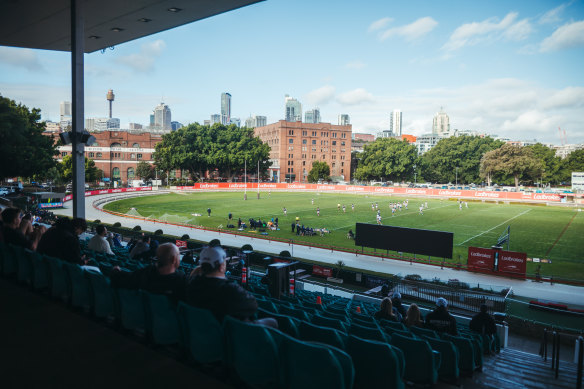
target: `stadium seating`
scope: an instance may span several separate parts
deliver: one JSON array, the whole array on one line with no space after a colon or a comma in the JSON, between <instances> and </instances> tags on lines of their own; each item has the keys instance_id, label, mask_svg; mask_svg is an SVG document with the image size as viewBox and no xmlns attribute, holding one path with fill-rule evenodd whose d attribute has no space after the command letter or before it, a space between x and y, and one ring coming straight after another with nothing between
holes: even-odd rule
<instances>
[{"instance_id":1,"label":"stadium seating","mask_svg":"<svg viewBox=\"0 0 584 389\"><path fill-rule=\"evenodd\" d=\"M99 272L92 270L87 270L84 275L89 279L91 304L93 308L93 314L98 318L108 319L110 322L115 317L114 298L114 290L109 279Z\"/></svg>"},{"instance_id":2,"label":"stadium seating","mask_svg":"<svg viewBox=\"0 0 584 389\"><path fill-rule=\"evenodd\" d=\"M432 336L428 337L424 336L423 339L427 340L433 350L438 351L441 356L441 363L438 371L438 375L442 380L456 382L459 377L459 355L458 351L452 343L452 342L433 337Z\"/></svg>"},{"instance_id":3,"label":"stadium seating","mask_svg":"<svg viewBox=\"0 0 584 389\"><path fill-rule=\"evenodd\" d=\"M388 389L399 389L404 388L403 374L405 366L402 352L386 343L363 339L350 335L348 339L347 351L352 358L355 369L355 389L365 388Z\"/></svg>"},{"instance_id":4,"label":"stadium seating","mask_svg":"<svg viewBox=\"0 0 584 389\"><path fill-rule=\"evenodd\" d=\"M31 257L32 273L31 278L31 282L33 289L38 290L43 290L49 287L49 280L48 265L46 260L43 256L39 255L34 255Z\"/></svg>"},{"instance_id":5,"label":"stadium seating","mask_svg":"<svg viewBox=\"0 0 584 389\"><path fill-rule=\"evenodd\" d=\"M48 266L49 282L49 292L52 298L61 299L67 301L69 297L68 283L68 277L63 266L63 261L59 259L47 256L45 256Z\"/></svg>"},{"instance_id":6,"label":"stadium seating","mask_svg":"<svg viewBox=\"0 0 584 389\"><path fill-rule=\"evenodd\" d=\"M455 336L447 334L443 334L442 339L449 341L455 346L458 352L459 356L459 365L460 371L467 375L471 375L477 367L475 363L474 352L474 347L472 341L463 337Z\"/></svg>"},{"instance_id":7,"label":"stadium seating","mask_svg":"<svg viewBox=\"0 0 584 389\"><path fill-rule=\"evenodd\" d=\"M299 327L299 335L300 339L307 341L321 342L343 350L345 349L345 341L346 335L332 328L319 326L305 321L301 321Z\"/></svg>"},{"instance_id":8,"label":"stadium seating","mask_svg":"<svg viewBox=\"0 0 584 389\"><path fill-rule=\"evenodd\" d=\"M179 343L179 328L176 304L172 302L168 296L164 295L151 293L146 291L141 291L145 310L145 322L147 334L151 342L157 345L173 345Z\"/></svg>"},{"instance_id":9,"label":"stadium seating","mask_svg":"<svg viewBox=\"0 0 584 389\"><path fill-rule=\"evenodd\" d=\"M317 315L313 315L311 322L316 325L326 327L333 328L343 332L347 332L347 328L349 325L349 323L343 320L340 320L327 317L320 314L315 314Z\"/></svg>"},{"instance_id":10,"label":"stadium seating","mask_svg":"<svg viewBox=\"0 0 584 389\"><path fill-rule=\"evenodd\" d=\"M405 365L404 380L418 384L431 385L436 383L438 378L438 371L440 364L440 353L434 352L429 344L426 340L414 339L397 334L393 334L391 338L391 344L400 349L404 353L405 361Z\"/></svg>"},{"instance_id":11,"label":"stadium seating","mask_svg":"<svg viewBox=\"0 0 584 389\"><path fill-rule=\"evenodd\" d=\"M35 252L28 249L24 249L22 255L22 256L18 262L17 277L18 281L27 285L31 285L32 281L32 257L39 254Z\"/></svg>"},{"instance_id":12,"label":"stadium seating","mask_svg":"<svg viewBox=\"0 0 584 389\"><path fill-rule=\"evenodd\" d=\"M350 326L348 331L349 335L353 335L365 339L373 340L383 342L388 342L388 336L382 331L377 327L373 328L369 327L365 327L358 324L352 323Z\"/></svg>"},{"instance_id":13,"label":"stadium seating","mask_svg":"<svg viewBox=\"0 0 584 389\"><path fill-rule=\"evenodd\" d=\"M63 262L63 266L68 276L67 280L70 282L69 288L71 292L71 306L83 309L87 312L89 312L92 306L90 294L90 286L88 278L84 274L85 272L79 265L67 262Z\"/></svg>"},{"instance_id":14,"label":"stadium seating","mask_svg":"<svg viewBox=\"0 0 584 389\"><path fill-rule=\"evenodd\" d=\"M122 327L128 330L136 332L144 336L146 329L146 319L145 315L144 302L140 291L121 288L115 289L115 295L117 303L116 306L117 310L116 315L120 320Z\"/></svg>"},{"instance_id":15,"label":"stadium seating","mask_svg":"<svg viewBox=\"0 0 584 389\"><path fill-rule=\"evenodd\" d=\"M181 336L180 345L186 353L194 362L202 364L216 363L223 361L223 330L221 325L213 315L208 310L197 308L179 301L178 308L179 327Z\"/></svg>"},{"instance_id":16,"label":"stadium seating","mask_svg":"<svg viewBox=\"0 0 584 389\"><path fill-rule=\"evenodd\" d=\"M416 335L421 336L428 338L428 337L436 339L440 339L439 335L436 332L432 330L414 326L413 326L409 328L410 332L411 332Z\"/></svg>"}]
</instances>

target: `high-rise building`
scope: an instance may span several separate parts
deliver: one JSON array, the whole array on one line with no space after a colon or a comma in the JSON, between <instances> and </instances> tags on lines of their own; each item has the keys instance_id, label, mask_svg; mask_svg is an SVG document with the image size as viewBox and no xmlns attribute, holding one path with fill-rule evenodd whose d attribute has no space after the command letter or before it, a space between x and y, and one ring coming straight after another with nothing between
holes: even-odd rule
<instances>
[{"instance_id":1,"label":"high-rise building","mask_svg":"<svg viewBox=\"0 0 584 389\"><path fill-rule=\"evenodd\" d=\"M231 95L225 92L221 94L221 124L226 125L230 124L231 120Z\"/></svg>"},{"instance_id":2,"label":"high-rise building","mask_svg":"<svg viewBox=\"0 0 584 389\"><path fill-rule=\"evenodd\" d=\"M171 126L171 111L169 107L163 103L162 103L155 107L153 114L154 116L154 123L153 127L165 131L170 131L172 127Z\"/></svg>"},{"instance_id":3,"label":"high-rise building","mask_svg":"<svg viewBox=\"0 0 584 389\"><path fill-rule=\"evenodd\" d=\"M285 95L285 120L291 122L302 121L302 107L301 103L297 100L293 98L289 97L289 95Z\"/></svg>"},{"instance_id":4,"label":"high-rise building","mask_svg":"<svg viewBox=\"0 0 584 389\"><path fill-rule=\"evenodd\" d=\"M136 123L129 123L129 130L139 130L143 129L143 128L142 124Z\"/></svg>"},{"instance_id":5,"label":"high-rise building","mask_svg":"<svg viewBox=\"0 0 584 389\"><path fill-rule=\"evenodd\" d=\"M109 103L109 118L112 118L112 105L115 98L115 96L112 89L109 89L107 94L106 97Z\"/></svg>"},{"instance_id":6,"label":"high-rise building","mask_svg":"<svg viewBox=\"0 0 584 389\"><path fill-rule=\"evenodd\" d=\"M210 125L212 125L216 123L221 123L221 115L217 114L212 114L210 118Z\"/></svg>"},{"instance_id":7,"label":"high-rise building","mask_svg":"<svg viewBox=\"0 0 584 389\"><path fill-rule=\"evenodd\" d=\"M389 130L384 130L382 131L377 133L376 136L378 138L390 138L394 136L394 134Z\"/></svg>"},{"instance_id":8,"label":"high-rise building","mask_svg":"<svg viewBox=\"0 0 584 389\"><path fill-rule=\"evenodd\" d=\"M205 126L209 126L211 125L211 121L209 120L204 120L203 125Z\"/></svg>"},{"instance_id":9,"label":"high-rise building","mask_svg":"<svg viewBox=\"0 0 584 389\"><path fill-rule=\"evenodd\" d=\"M436 113L433 119L432 134L437 135L447 135L450 131L450 127L449 118L447 114L443 110L441 106L440 112Z\"/></svg>"},{"instance_id":10,"label":"high-rise building","mask_svg":"<svg viewBox=\"0 0 584 389\"><path fill-rule=\"evenodd\" d=\"M179 128L183 127L183 124L179 122L175 121L172 121L171 124L171 130L174 131L178 130Z\"/></svg>"},{"instance_id":11,"label":"high-rise building","mask_svg":"<svg viewBox=\"0 0 584 389\"><path fill-rule=\"evenodd\" d=\"M305 123L320 123L321 121L320 112L318 108L316 108L305 112Z\"/></svg>"},{"instance_id":12,"label":"high-rise building","mask_svg":"<svg viewBox=\"0 0 584 389\"><path fill-rule=\"evenodd\" d=\"M390 130L393 134L395 136L401 136L402 134L402 114L401 110L397 109L392 111L390 118Z\"/></svg>"},{"instance_id":13,"label":"high-rise building","mask_svg":"<svg viewBox=\"0 0 584 389\"><path fill-rule=\"evenodd\" d=\"M89 131L99 131L120 130L120 119L116 118L87 118L85 121L85 128Z\"/></svg>"},{"instance_id":14,"label":"high-rise building","mask_svg":"<svg viewBox=\"0 0 584 389\"><path fill-rule=\"evenodd\" d=\"M238 118L231 118L231 120L229 124L233 124L237 126L238 127L242 126L241 125L241 120Z\"/></svg>"},{"instance_id":15,"label":"high-rise building","mask_svg":"<svg viewBox=\"0 0 584 389\"><path fill-rule=\"evenodd\" d=\"M338 125L349 125L350 123L350 118L348 114L339 114L338 117Z\"/></svg>"},{"instance_id":16,"label":"high-rise building","mask_svg":"<svg viewBox=\"0 0 584 389\"><path fill-rule=\"evenodd\" d=\"M63 101L60 104L60 116L61 122L65 116L66 117L70 118L72 115L72 107L71 102Z\"/></svg>"},{"instance_id":17,"label":"high-rise building","mask_svg":"<svg viewBox=\"0 0 584 389\"><path fill-rule=\"evenodd\" d=\"M245 126L248 128L252 128L259 127L267 125L267 117L265 116L259 116L255 115L257 116L251 116L245 120Z\"/></svg>"}]
</instances>

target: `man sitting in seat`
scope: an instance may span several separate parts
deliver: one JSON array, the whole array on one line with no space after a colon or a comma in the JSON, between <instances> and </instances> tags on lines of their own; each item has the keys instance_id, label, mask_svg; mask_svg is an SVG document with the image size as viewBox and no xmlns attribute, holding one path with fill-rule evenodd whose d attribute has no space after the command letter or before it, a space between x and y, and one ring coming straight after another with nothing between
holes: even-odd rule
<instances>
[{"instance_id":1,"label":"man sitting in seat","mask_svg":"<svg viewBox=\"0 0 584 389\"><path fill-rule=\"evenodd\" d=\"M28 224L26 224L26 228L21 229L21 223L22 219L21 210L17 208L6 208L2 213L3 227L2 234L5 243L33 250L36 250L38 244L44 231L40 229L34 229L28 238L24 234L22 231L28 229Z\"/></svg>"},{"instance_id":2,"label":"man sitting in seat","mask_svg":"<svg viewBox=\"0 0 584 389\"><path fill-rule=\"evenodd\" d=\"M82 257L78 236L85 232L87 227L85 219L81 218L69 219L64 217L57 220L54 226L47 230L40 240L37 251L42 254L61 259L68 262L83 265L87 263L84 254Z\"/></svg>"},{"instance_id":3,"label":"man sitting in seat","mask_svg":"<svg viewBox=\"0 0 584 389\"><path fill-rule=\"evenodd\" d=\"M150 236L146 235L144 235L140 241L136 243L136 245L131 249L130 254L130 258L135 259L141 255L142 254L150 250L150 240L151 240Z\"/></svg>"},{"instance_id":4,"label":"man sitting in seat","mask_svg":"<svg viewBox=\"0 0 584 389\"><path fill-rule=\"evenodd\" d=\"M473 331L482 334L491 336L495 334L496 330L496 326L494 318L488 313L488 308L486 304L481 304L479 313L473 316L469 324L469 328Z\"/></svg>"},{"instance_id":5,"label":"man sitting in seat","mask_svg":"<svg viewBox=\"0 0 584 389\"><path fill-rule=\"evenodd\" d=\"M457 327L455 318L448 312L447 306L448 304L446 299L441 297L436 300L436 308L431 312L426 315L425 324L426 322L426 328L439 332L444 332L453 335L458 335Z\"/></svg>"},{"instance_id":6,"label":"man sitting in seat","mask_svg":"<svg viewBox=\"0 0 584 389\"><path fill-rule=\"evenodd\" d=\"M111 249L109 242L106 240L107 228L101 224L96 227L96 233L91 239L88 244L87 248L94 251L98 253L104 253L110 255L115 255Z\"/></svg>"},{"instance_id":7,"label":"man sitting in seat","mask_svg":"<svg viewBox=\"0 0 584 389\"><path fill-rule=\"evenodd\" d=\"M117 266L113 268L110 277L114 286L122 288L133 289L142 289L154 293L161 294L165 294L176 300L183 299L185 295L186 279L186 275L181 271L177 271L180 265L180 255L179 250L175 244L171 243L164 243L158 247L156 254L156 264L145 267L132 272L123 271Z\"/></svg>"},{"instance_id":8,"label":"man sitting in seat","mask_svg":"<svg viewBox=\"0 0 584 389\"><path fill-rule=\"evenodd\" d=\"M238 284L230 281L225 277L226 267L226 252L218 245L217 247L208 247L202 250L199 257L199 266L193 270L187 288L186 302L193 306L211 311L218 321L222 322L224 317L228 315L244 321L253 321L258 308L257 302L254 296L249 293ZM256 323L276 327L277 323L272 317L256 320Z\"/></svg>"}]
</instances>

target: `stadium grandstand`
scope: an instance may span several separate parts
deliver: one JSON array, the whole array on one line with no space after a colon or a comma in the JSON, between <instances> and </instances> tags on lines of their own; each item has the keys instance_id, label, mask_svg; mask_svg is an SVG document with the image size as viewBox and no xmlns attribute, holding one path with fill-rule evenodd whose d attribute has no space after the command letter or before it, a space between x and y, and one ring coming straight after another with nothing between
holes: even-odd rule
<instances>
[{"instance_id":1,"label":"stadium grandstand","mask_svg":"<svg viewBox=\"0 0 584 389\"><path fill-rule=\"evenodd\" d=\"M223 245L216 239L192 239L187 235L164 235L162 230L151 231L148 238L138 227L132 231L112 223L106 228L120 237L111 245L112 255L91 250L89 244L105 229L96 219L87 228L79 230L80 263L74 263L0 240L1 361L2 388L62 388L175 387L191 385L201 388L398 388L423 386L438 388L581 388L584 345L581 312L538 301L534 304L508 300L509 290L468 290L459 284L433 285L418 279L394 279L377 276L376 284L361 288L339 287L329 266L295 260L284 250L277 255L253 249L251 239L240 239L240 245ZM193 11L186 0L177 0L172 7L156 5L144 8L144 2L128 0L123 7L112 1L79 0L48 2L37 1L5 4L0 45L72 51L72 63L83 69L82 55L256 2L241 0L204 1ZM184 298L120 286L113 281L117 272L133 274L164 266L153 242L175 244L181 248L175 271L185 278L205 267L206 261L216 259L203 252L222 246L226 256L219 259L228 280L257 304L247 321L227 315L221 321L211 312ZM73 177L72 217L84 217L87 206L82 166ZM109 33L113 20L130 15L142 22L141 28L122 35ZM481 311L494 319L494 330L473 330L472 320ZM82 133L83 99L73 103L73 132ZM425 322L406 320L397 308L401 305L404 312L418 305ZM82 71L73 76L73 98L83 96ZM50 227L56 216L46 210L35 221ZM131 249L139 240L152 242L148 249L136 255ZM62 31L70 23L77 40L70 49L70 36ZM83 166L83 144L73 143L81 152L73 165ZM276 319L277 328L256 324L266 318ZM79 7L86 5L86 29L83 25ZM434 311L446 315L449 319L430 320ZM346 274L355 279L363 276L346 270ZM393 305L397 310L382 311L380 307ZM177 15L177 20L157 15Z\"/></svg>"}]
</instances>

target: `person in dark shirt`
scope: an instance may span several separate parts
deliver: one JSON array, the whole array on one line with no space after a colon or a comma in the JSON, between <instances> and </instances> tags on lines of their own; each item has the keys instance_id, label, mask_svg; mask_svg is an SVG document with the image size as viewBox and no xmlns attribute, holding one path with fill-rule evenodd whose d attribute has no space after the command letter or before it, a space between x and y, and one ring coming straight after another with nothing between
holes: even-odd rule
<instances>
[{"instance_id":1,"label":"person in dark shirt","mask_svg":"<svg viewBox=\"0 0 584 389\"><path fill-rule=\"evenodd\" d=\"M41 229L34 229L31 233L29 239L24 235L21 229L22 214L20 209L16 208L6 208L2 213L3 226L2 233L5 244L10 244L33 250L36 250L43 232Z\"/></svg>"},{"instance_id":2,"label":"person in dark shirt","mask_svg":"<svg viewBox=\"0 0 584 389\"><path fill-rule=\"evenodd\" d=\"M117 266L113 268L110 277L114 286L129 289L141 289L158 294L165 294L176 300L184 300L186 283L186 276L182 271L178 271L180 264L180 255L179 250L175 244L171 243L165 243L157 247L156 256L156 264L131 272L123 271Z\"/></svg>"},{"instance_id":3,"label":"person in dark shirt","mask_svg":"<svg viewBox=\"0 0 584 389\"><path fill-rule=\"evenodd\" d=\"M226 252L220 247L207 247L201 251L199 258L200 266L193 270L187 288L186 302L191 305L209 310L221 323L226 315L245 321L253 321L258 308L257 302L254 296L249 293L238 284L227 280L225 276L226 266ZM277 322L272 318L265 318L255 321L255 323L277 327Z\"/></svg>"},{"instance_id":4,"label":"person in dark shirt","mask_svg":"<svg viewBox=\"0 0 584 389\"><path fill-rule=\"evenodd\" d=\"M380 310L375 313L374 316L377 319L383 319L391 321L395 321L397 322L401 321L399 314L392 305L392 300L387 297L382 300L380 307Z\"/></svg>"},{"instance_id":5,"label":"person in dark shirt","mask_svg":"<svg viewBox=\"0 0 584 389\"><path fill-rule=\"evenodd\" d=\"M403 306L401 298L401 294L399 292L395 291L392 296L392 303L394 308L398 311L401 316L402 317L406 317L407 312L406 311L405 307Z\"/></svg>"},{"instance_id":6,"label":"person in dark shirt","mask_svg":"<svg viewBox=\"0 0 584 389\"><path fill-rule=\"evenodd\" d=\"M496 330L496 326L494 318L488 313L488 308L484 303L480 307L480 311L478 314L474 315L469 324L469 327L472 331L490 336L495 334Z\"/></svg>"},{"instance_id":7,"label":"person in dark shirt","mask_svg":"<svg viewBox=\"0 0 584 389\"><path fill-rule=\"evenodd\" d=\"M455 318L448 312L446 299L439 297L436 302L437 307L431 312L427 314L425 320L426 328L439 332L447 333L453 335L458 335L457 327Z\"/></svg>"},{"instance_id":8,"label":"person in dark shirt","mask_svg":"<svg viewBox=\"0 0 584 389\"><path fill-rule=\"evenodd\" d=\"M41 254L61 259L68 262L83 265L87 263L84 254L82 257L78 236L85 232L87 225L85 219L81 218L69 219L64 217L57 220L54 226L44 233L38 245L37 251Z\"/></svg>"}]
</instances>

